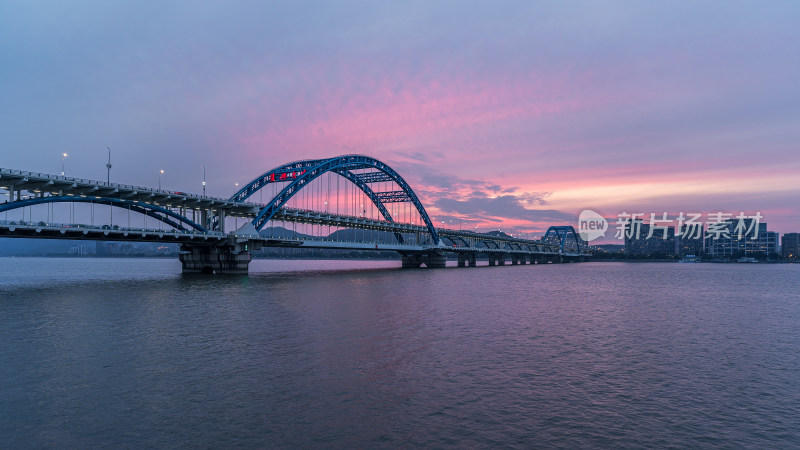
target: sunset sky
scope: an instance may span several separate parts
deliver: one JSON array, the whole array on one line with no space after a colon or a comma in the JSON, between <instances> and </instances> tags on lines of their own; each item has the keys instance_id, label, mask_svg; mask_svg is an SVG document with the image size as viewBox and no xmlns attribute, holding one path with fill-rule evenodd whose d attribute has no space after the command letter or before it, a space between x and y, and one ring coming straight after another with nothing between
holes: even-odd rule
<instances>
[{"instance_id":1,"label":"sunset sky","mask_svg":"<svg viewBox=\"0 0 800 450\"><path fill-rule=\"evenodd\" d=\"M612 218L622 212L761 212L772 231L800 231L800 2L596 2L423 1L419 2L115 1L0 1L0 167L58 173L66 151L66 175L105 180L106 145L112 149L112 182L155 185L161 168L165 188L190 192L201 191L202 165L206 166L210 195L231 196L235 182L243 183L284 162L352 153L366 154L389 163L408 180L432 215L474 219L484 227L533 232L554 224L574 224L579 211L590 208Z\"/></svg>"}]
</instances>

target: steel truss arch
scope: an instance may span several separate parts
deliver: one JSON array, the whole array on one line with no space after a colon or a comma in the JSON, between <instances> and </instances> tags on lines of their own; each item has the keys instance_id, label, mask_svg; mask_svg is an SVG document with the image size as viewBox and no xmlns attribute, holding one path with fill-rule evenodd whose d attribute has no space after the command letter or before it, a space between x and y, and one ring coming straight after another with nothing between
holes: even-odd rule
<instances>
[{"instance_id":1,"label":"steel truss arch","mask_svg":"<svg viewBox=\"0 0 800 450\"><path fill-rule=\"evenodd\" d=\"M470 247L471 245L464 237L456 235L450 235L442 237L448 239L454 244L457 244L459 241L465 247Z\"/></svg>"},{"instance_id":2,"label":"steel truss arch","mask_svg":"<svg viewBox=\"0 0 800 450\"><path fill-rule=\"evenodd\" d=\"M573 226L550 226L541 241L545 242L549 237L553 236L559 238L559 250L561 254L564 254L564 247L568 240L568 236L572 235L572 240L574 240L578 254L582 254L582 246Z\"/></svg>"},{"instance_id":3,"label":"steel truss arch","mask_svg":"<svg viewBox=\"0 0 800 450\"><path fill-rule=\"evenodd\" d=\"M500 247L499 245L496 241L487 239L484 239L480 241L485 245L486 245L487 249L491 249L490 244L489 246L490 242L494 247L494 249L498 249L499 251Z\"/></svg>"},{"instance_id":4,"label":"steel truss arch","mask_svg":"<svg viewBox=\"0 0 800 450\"><path fill-rule=\"evenodd\" d=\"M440 239L437 232L424 207L409 185L396 171L386 164L373 158L362 155L344 155L336 157L324 159L297 161L276 167L248 183L229 199L235 202L242 202L268 184L276 182L289 182L274 198L273 197L252 221L253 226L259 230L298 192L309 183L327 172L337 173L353 183L367 195L388 222L394 223L393 219L377 194L367 184L361 177L351 171L362 169L377 169L388 177L400 187L417 210L431 235L435 245L440 245Z\"/></svg>"},{"instance_id":5,"label":"steel truss arch","mask_svg":"<svg viewBox=\"0 0 800 450\"><path fill-rule=\"evenodd\" d=\"M181 230L187 230L181 223L202 232L207 232L205 228L174 212L156 205L136 201L103 197L50 196L48 197L38 197L11 202L0 205L0 212L3 212L39 204L56 203L87 203L106 204L110 206L115 206L149 216L175 228Z\"/></svg>"},{"instance_id":6,"label":"steel truss arch","mask_svg":"<svg viewBox=\"0 0 800 450\"><path fill-rule=\"evenodd\" d=\"M364 182L362 178L358 177L349 170L344 170L333 170L333 172L342 176L350 181L362 190L378 209L385 219L390 223L395 223L390 213L374 191ZM400 233L394 233L399 243L403 243L404 239Z\"/></svg>"}]
</instances>

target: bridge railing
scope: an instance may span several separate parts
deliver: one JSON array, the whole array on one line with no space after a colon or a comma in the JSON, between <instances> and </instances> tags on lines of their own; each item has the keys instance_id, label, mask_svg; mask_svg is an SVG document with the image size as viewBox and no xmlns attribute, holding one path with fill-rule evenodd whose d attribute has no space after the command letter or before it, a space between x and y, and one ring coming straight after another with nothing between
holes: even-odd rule
<instances>
[{"instance_id":1,"label":"bridge railing","mask_svg":"<svg viewBox=\"0 0 800 450\"><path fill-rule=\"evenodd\" d=\"M120 188L162 193L167 194L179 195L192 198L212 199L223 202L227 202L226 198L195 194L143 186L109 182L104 181L80 178L19 170L0 168L0 175L6 174L9 175L17 175L25 177L35 177L48 180L78 183L116 188ZM243 203L252 206L266 206L255 203ZM0 185L4 182L0 179Z\"/></svg>"},{"instance_id":2,"label":"bridge railing","mask_svg":"<svg viewBox=\"0 0 800 450\"><path fill-rule=\"evenodd\" d=\"M137 232L156 233L196 234L222 236L226 234L215 231L202 232L195 230L165 229L134 227L127 227L116 225L99 225L76 223L62 223L42 221L8 220L0 220L0 226L5 227L13 227L18 226L32 228L64 229L75 230L87 229L94 230L107 230Z\"/></svg>"}]
</instances>

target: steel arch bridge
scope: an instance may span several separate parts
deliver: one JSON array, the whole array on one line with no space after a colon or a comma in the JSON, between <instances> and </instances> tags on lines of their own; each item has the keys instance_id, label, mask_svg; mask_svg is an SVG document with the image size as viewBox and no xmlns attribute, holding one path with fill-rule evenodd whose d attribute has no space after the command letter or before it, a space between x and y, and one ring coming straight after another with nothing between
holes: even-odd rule
<instances>
[{"instance_id":1,"label":"steel arch bridge","mask_svg":"<svg viewBox=\"0 0 800 450\"><path fill-rule=\"evenodd\" d=\"M550 226L541 240L546 243L550 239L557 239L560 253L566 254L565 247L574 243L575 247L575 255L581 255L585 249L585 245L580 244L582 240L572 226Z\"/></svg>"},{"instance_id":2,"label":"steel arch bridge","mask_svg":"<svg viewBox=\"0 0 800 450\"><path fill-rule=\"evenodd\" d=\"M373 203L387 222L394 224L394 220L384 203L409 201L413 204L423 221L435 244L440 242L438 233L423 205L406 181L393 169L379 160L363 155L344 155L326 159L296 161L273 168L245 185L229 199L233 201L242 203L268 184L279 182L289 183L264 207L252 221L254 228L260 231L290 199L313 180L328 172L332 172L342 176L361 190ZM374 192L369 185L373 183L392 181L401 189L400 191ZM354 172L354 170L371 169L367 172ZM402 243L402 237L397 233L397 237Z\"/></svg>"},{"instance_id":3,"label":"steel arch bridge","mask_svg":"<svg viewBox=\"0 0 800 450\"><path fill-rule=\"evenodd\" d=\"M382 161L363 155L342 155L330 158L301 160L277 166L247 183L230 198L223 198L144 187L0 168L0 190L9 196L7 202L0 204L0 213L5 212L6 220L0 220L0 236L41 238L176 243L181 245L180 258L184 272L246 273L251 251L266 247L320 249L393 251L402 255L403 267L444 267L448 256L458 256L459 266L474 266L477 257L488 258L489 265L504 265L507 258L514 264L582 261L587 254L585 245L571 226L550 226L543 239L523 239L500 233L437 228L416 194L399 173ZM76 216L77 206L70 206L69 223L59 223L53 205L60 203L107 205L111 214L102 216L109 225L95 226L95 207L91 209L91 225L73 221L79 216L88 217L87 210ZM345 181L344 213L339 213L339 181ZM143 215L142 228L131 228L131 212ZM128 227L119 227L118 208L128 212ZM271 184L272 188L267 202L252 202L253 195L258 193L260 199ZM22 221L8 221L8 211L22 210ZM38 205L48 205L46 219L38 220L42 215ZM147 218L156 219L160 225L155 229L147 225ZM311 183L327 173L327 192L322 182ZM226 233L226 223L234 222L237 229ZM329 199L335 195L336 208L329 211ZM238 219L245 219L245 225L239 228ZM368 215L364 205L373 204ZM271 223L269 234L263 229ZM331 190L333 177L337 187ZM32 219L36 209L37 220Z\"/></svg>"}]
</instances>

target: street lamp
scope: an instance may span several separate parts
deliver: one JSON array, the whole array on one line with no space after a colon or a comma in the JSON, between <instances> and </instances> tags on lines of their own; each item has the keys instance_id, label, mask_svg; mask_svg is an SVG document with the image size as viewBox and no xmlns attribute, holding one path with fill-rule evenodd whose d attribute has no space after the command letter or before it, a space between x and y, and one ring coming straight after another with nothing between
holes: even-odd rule
<instances>
[{"instance_id":1,"label":"street lamp","mask_svg":"<svg viewBox=\"0 0 800 450\"><path fill-rule=\"evenodd\" d=\"M206 166L202 165L203 173L203 178L202 185L203 195L205 198L206 192L206 176L205 167Z\"/></svg>"},{"instance_id":2,"label":"street lamp","mask_svg":"<svg viewBox=\"0 0 800 450\"><path fill-rule=\"evenodd\" d=\"M66 153L62 153L62 163L61 176L64 176L65 174L64 164L65 158L69 155Z\"/></svg>"},{"instance_id":3,"label":"street lamp","mask_svg":"<svg viewBox=\"0 0 800 450\"><path fill-rule=\"evenodd\" d=\"M110 147L107 146L108 152L108 161L106 165L107 169L107 184L110 184L110 170L112 166L111 162L111 158L110 151L111 153Z\"/></svg>"},{"instance_id":4,"label":"street lamp","mask_svg":"<svg viewBox=\"0 0 800 450\"><path fill-rule=\"evenodd\" d=\"M162 168L159 173L159 180L158 189L161 190L161 175L165 174L164 173L164 171Z\"/></svg>"}]
</instances>

